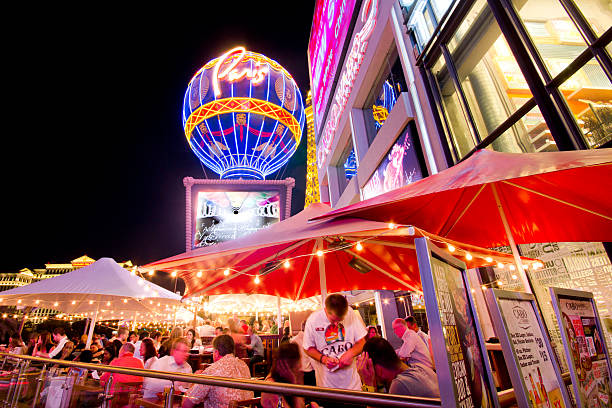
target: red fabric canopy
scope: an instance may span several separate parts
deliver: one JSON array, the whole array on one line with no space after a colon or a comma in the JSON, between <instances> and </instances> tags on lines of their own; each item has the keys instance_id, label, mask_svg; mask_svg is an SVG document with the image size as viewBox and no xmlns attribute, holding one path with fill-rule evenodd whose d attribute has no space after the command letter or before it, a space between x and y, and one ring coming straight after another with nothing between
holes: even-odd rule
<instances>
[{"instance_id":1,"label":"red fabric canopy","mask_svg":"<svg viewBox=\"0 0 612 408\"><path fill-rule=\"evenodd\" d=\"M239 293L254 293L276 295L295 300L321 294L320 272L324 273L327 292L332 292L361 289L420 290L421 286L413 240L420 236L427 236L434 242L441 242L439 238L418 229L403 227L390 229L386 223L354 219L307 222L310 218L330 212L330 207L317 202L293 217L242 238L191 251L146 265L146 269L173 271L186 282L187 290L185 296L190 296ZM513 256L453 242L459 255L469 251L473 258L465 261L469 267L492 265L496 262L512 263ZM315 254L319 249L325 252L321 258ZM288 258L291 265L286 269L283 264ZM362 242L363 249L356 248L356 242ZM225 268L232 269L228 276L224 275ZM255 284L255 276L259 276L260 282Z\"/></svg>"},{"instance_id":2,"label":"red fabric canopy","mask_svg":"<svg viewBox=\"0 0 612 408\"><path fill-rule=\"evenodd\" d=\"M485 247L497 247L509 244L494 195L494 187L497 191L512 234L516 243L603 241L612 241L612 149L539 153L501 153L482 149L466 160L446 170L406 186L364 201L335 210L312 220L318 220L346 216L389 222L417 225L437 235Z\"/></svg>"}]
</instances>

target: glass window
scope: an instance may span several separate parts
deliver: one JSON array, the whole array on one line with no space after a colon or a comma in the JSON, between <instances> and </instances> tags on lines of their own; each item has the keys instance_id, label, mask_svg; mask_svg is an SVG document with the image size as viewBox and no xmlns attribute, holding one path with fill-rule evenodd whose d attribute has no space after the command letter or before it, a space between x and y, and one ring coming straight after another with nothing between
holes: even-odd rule
<instances>
[{"instance_id":1,"label":"glass window","mask_svg":"<svg viewBox=\"0 0 612 408\"><path fill-rule=\"evenodd\" d=\"M608 0L577 0L575 3L586 19L597 36L603 35L607 29L609 29L612 25L612 6Z\"/></svg>"},{"instance_id":2,"label":"glass window","mask_svg":"<svg viewBox=\"0 0 612 408\"><path fill-rule=\"evenodd\" d=\"M519 67L486 2L478 1L461 24L456 34L448 44L460 82L479 134L483 139L492 132L531 97L531 93ZM526 140L505 138L505 151L514 152L532 151L524 148L529 145Z\"/></svg>"},{"instance_id":3,"label":"glass window","mask_svg":"<svg viewBox=\"0 0 612 408\"><path fill-rule=\"evenodd\" d=\"M536 106L505 132L489 145L490 149L503 152L531 152L554 151L558 150L556 144L548 127L538 107Z\"/></svg>"},{"instance_id":4,"label":"glass window","mask_svg":"<svg viewBox=\"0 0 612 408\"><path fill-rule=\"evenodd\" d=\"M366 102L364 110L368 128L368 138L370 143L372 142L377 133L383 125L401 93L407 89L400 60L397 54L397 50L394 49L390 56L386 59L382 74L380 78Z\"/></svg>"},{"instance_id":5,"label":"glass window","mask_svg":"<svg viewBox=\"0 0 612 408\"><path fill-rule=\"evenodd\" d=\"M470 131L468 121L462 108L460 102L456 89L449 74L447 67L442 56L441 56L432 69L432 73L436 81L441 99L442 105L452 139L452 142L460 158L472 150L475 146L476 142Z\"/></svg>"},{"instance_id":6,"label":"glass window","mask_svg":"<svg viewBox=\"0 0 612 408\"><path fill-rule=\"evenodd\" d=\"M597 148L612 139L612 84L596 60L592 59L559 87L582 132L587 145L591 148Z\"/></svg>"},{"instance_id":7,"label":"glass window","mask_svg":"<svg viewBox=\"0 0 612 408\"><path fill-rule=\"evenodd\" d=\"M513 0L513 4L518 13L551 75L555 76L568 66L575 58L587 48L585 41L576 27L558 0ZM594 2L586 0L586 3Z\"/></svg>"},{"instance_id":8,"label":"glass window","mask_svg":"<svg viewBox=\"0 0 612 408\"><path fill-rule=\"evenodd\" d=\"M404 7L410 11L407 26L413 30L416 34L417 46L420 51L431 38L441 19L453 3L453 0L420 0L416 2L412 1L409 2L405 1L401 2Z\"/></svg>"},{"instance_id":9,"label":"glass window","mask_svg":"<svg viewBox=\"0 0 612 408\"><path fill-rule=\"evenodd\" d=\"M350 140L339 160L337 165L338 171L338 183L340 194L342 193L350 181L355 175L357 171L357 161L355 153L352 142Z\"/></svg>"}]
</instances>

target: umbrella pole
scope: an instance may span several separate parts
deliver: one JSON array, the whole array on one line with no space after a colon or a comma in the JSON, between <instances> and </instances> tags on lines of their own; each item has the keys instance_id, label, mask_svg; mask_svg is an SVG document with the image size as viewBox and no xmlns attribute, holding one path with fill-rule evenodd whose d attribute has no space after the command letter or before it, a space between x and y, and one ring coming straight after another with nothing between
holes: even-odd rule
<instances>
[{"instance_id":1,"label":"umbrella pole","mask_svg":"<svg viewBox=\"0 0 612 408\"><path fill-rule=\"evenodd\" d=\"M325 300L327 296L326 277L325 264L323 256L318 256L319 268L320 285L321 295L321 304L323 308L325 304ZM322 239L318 239L318 249L323 250L323 246Z\"/></svg>"},{"instance_id":2,"label":"umbrella pole","mask_svg":"<svg viewBox=\"0 0 612 408\"><path fill-rule=\"evenodd\" d=\"M509 243L514 259L517 270L517 273L520 277L526 292L532 293L531 287L522 264L518 250L511 231L509 225L506 215L498 195L497 189L495 183L490 183L492 190L506 235L508 239Z\"/></svg>"},{"instance_id":3,"label":"umbrella pole","mask_svg":"<svg viewBox=\"0 0 612 408\"><path fill-rule=\"evenodd\" d=\"M87 338L86 347L84 348L89 349L90 347L92 342L94 331L96 321L98 312L98 308L96 308L96 310L91 320L89 329L89 333Z\"/></svg>"},{"instance_id":4,"label":"umbrella pole","mask_svg":"<svg viewBox=\"0 0 612 408\"><path fill-rule=\"evenodd\" d=\"M277 295L277 320L278 334L281 335L283 334L282 319L281 304L281 300L279 295Z\"/></svg>"}]
</instances>

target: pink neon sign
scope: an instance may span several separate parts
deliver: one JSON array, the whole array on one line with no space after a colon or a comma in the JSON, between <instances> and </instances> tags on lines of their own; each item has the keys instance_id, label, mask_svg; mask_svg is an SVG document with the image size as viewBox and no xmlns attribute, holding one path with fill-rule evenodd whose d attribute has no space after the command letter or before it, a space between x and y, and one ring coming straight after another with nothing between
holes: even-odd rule
<instances>
[{"instance_id":1,"label":"pink neon sign","mask_svg":"<svg viewBox=\"0 0 612 408\"><path fill-rule=\"evenodd\" d=\"M323 165L331 149L331 146L340 117L344 111L354 83L363 61L368 44L368 40L374 31L378 9L378 0L367 0L363 6L360 18L364 25L355 36L349 52L345 60L344 69L337 84L336 91L317 149L317 159L319 168Z\"/></svg>"},{"instance_id":2,"label":"pink neon sign","mask_svg":"<svg viewBox=\"0 0 612 408\"><path fill-rule=\"evenodd\" d=\"M355 0L317 0L315 9L308 50L310 65L310 74L312 81L312 102L314 111L315 129L319 128L330 94L333 82L340 60L343 47L355 6Z\"/></svg>"}]
</instances>

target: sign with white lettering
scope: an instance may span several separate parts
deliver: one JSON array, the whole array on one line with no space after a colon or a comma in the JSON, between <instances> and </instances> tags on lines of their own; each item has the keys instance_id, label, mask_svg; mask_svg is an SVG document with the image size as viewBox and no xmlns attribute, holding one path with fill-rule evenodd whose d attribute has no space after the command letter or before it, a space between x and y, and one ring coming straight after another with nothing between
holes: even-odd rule
<instances>
[{"instance_id":1,"label":"sign with white lettering","mask_svg":"<svg viewBox=\"0 0 612 408\"><path fill-rule=\"evenodd\" d=\"M557 362L535 303L535 297L529 293L491 289L487 289L485 294L490 315L500 341L519 407L570 408L570 404Z\"/></svg>"},{"instance_id":2,"label":"sign with white lettering","mask_svg":"<svg viewBox=\"0 0 612 408\"><path fill-rule=\"evenodd\" d=\"M465 264L434 245L426 238L416 238L415 243L420 273L437 375L438 375L442 407L479 408L495 407L499 406L489 364L479 323L467 278Z\"/></svg>"},{"instance_id":3,"label":"sign with white lettering","mask_svg":"<svg viewBox=\"0 0 612 408\"><path fill-rule=\"evenodd\" d=\"M596 408L612 406L612 370L610 362L610 355L606 345L603 329L592 293L551 287L550 292L561 335L570 372L577 402L580 407Z\"/></svg>"}]
</instances>

